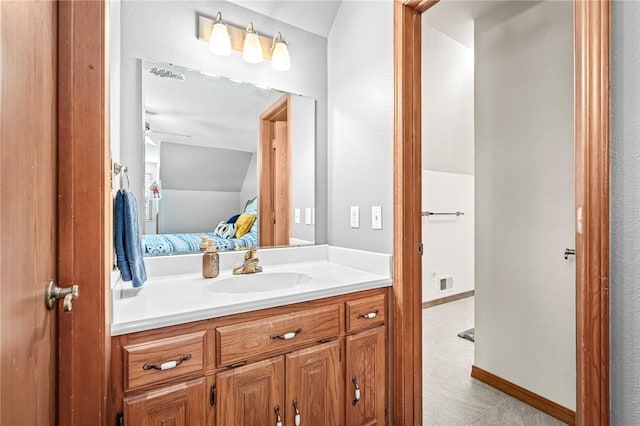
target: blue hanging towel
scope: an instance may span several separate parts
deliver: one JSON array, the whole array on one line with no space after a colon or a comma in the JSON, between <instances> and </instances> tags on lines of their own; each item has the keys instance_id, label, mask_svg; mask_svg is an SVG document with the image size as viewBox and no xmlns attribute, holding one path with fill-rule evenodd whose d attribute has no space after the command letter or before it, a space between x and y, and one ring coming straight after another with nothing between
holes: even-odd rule
<instances>
[{"instance_id":1,"label":"blue hanging towel","mask_svg":"<svg viewBox=\"0 0 640 426\"><path fill-rule=\"evenodd\" d=\"M140 239L137 204L135 197L131 192L121 190L117 192L114 209L114 243L116 254L117 267L121 270L122 281L132 281L133 287L141 287L147 280L146 270L143 259L142 245Z\"/></svg>"}]
</instances>

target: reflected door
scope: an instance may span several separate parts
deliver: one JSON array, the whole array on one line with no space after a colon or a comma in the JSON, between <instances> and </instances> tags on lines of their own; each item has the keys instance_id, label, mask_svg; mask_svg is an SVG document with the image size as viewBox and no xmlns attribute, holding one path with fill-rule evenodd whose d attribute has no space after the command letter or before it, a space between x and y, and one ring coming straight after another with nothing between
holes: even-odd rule
<instances>
[{"instance_id":1,"label":"reflected door","mask_svg":"<svg viewBox=\"0 0 640 426\"><path fill-rule=\"evenodd\" d=\"M291 233L291 199L290 180L291 170L290 149L289 95L285 95L265 111L261 116L260 168L259 217L260 247L271 246L289 245Z\"/></svg>"}]
</instances>

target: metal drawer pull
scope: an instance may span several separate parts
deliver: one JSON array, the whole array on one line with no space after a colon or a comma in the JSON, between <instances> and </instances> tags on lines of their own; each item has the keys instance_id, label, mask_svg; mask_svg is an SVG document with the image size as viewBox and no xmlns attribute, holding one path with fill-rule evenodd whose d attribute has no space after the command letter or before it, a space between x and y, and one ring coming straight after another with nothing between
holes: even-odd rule
<instances>
[{"instance_id":1,"label":"metal drawer pull","mask_svg":"<svg viewBox=\"0 0 640 426\"><path fill-rule=\"evenodd\" d=\"M361 397L361 391L359 385L358 385L356 376L352 376L352 381L355 387L354 394L354 398L352 402L353 405L356 405L359 401Z\"/></svg>"},{"instance_id":2,"label":"metal drawer pull","mask_svg":"<svg viewBox=\"0 0 640 426\"><path fill-rule=\"evenodd\" d=\"M300 333L302 332L302 328L298 328L298 329L292 332L289 332L282 335L272 335L269 337L273 340L277 340L279 339L283 340L287 340L291 339L295 337Z\"/></svg>"},{"instance_id":3,"label":"metal drawer pull","mask_svg":"<svg viewBox=\"0 0 640 426\"><path fill-rule=\"evenodd\" d=\"M301 416L300 411L298 407L298 403L297 398L294 398L293 402L293 406L295 411L294 422L295 426L300 426L301 424Z\"/></svg>"},{"instance_id":4,"label":"metal drawer pull","mask_svg":"<svg viewBox=\"0 0 640 426\"><path fill-rule=\"evenodd\" d=\"M379 311L377 310L374 311L366 314L358 313L356 316L357 319L362 318L368 319L372 319L377 317Z\"/></svg>"},{"instance_id":5,"label":"metal drawer pull","mask_svg":"<svg viewBox=\"0 0 640 426\"><path fill-rule=\"evenodd\" d=\"M143 370L149 370L153 369L160 370L166 370L174 368L181 364L183 362L191 359L193 355L189 354L183 354L179 359L172 361L165 362L161 364L155 364L147 363L143 365Z\"/></svg>"},{"instance_id":6,"label":"metal drawer pull","mask_svg":"<svg viewBox=\"0 0 640 426\"><path fill-rule=\"evenodd\" d=\"M277 405L274 407L274 411L276 415L276 426L283 426L282 424L282 420L280 414L280 410L279 405Z\"/></svg>"}]
</instances>

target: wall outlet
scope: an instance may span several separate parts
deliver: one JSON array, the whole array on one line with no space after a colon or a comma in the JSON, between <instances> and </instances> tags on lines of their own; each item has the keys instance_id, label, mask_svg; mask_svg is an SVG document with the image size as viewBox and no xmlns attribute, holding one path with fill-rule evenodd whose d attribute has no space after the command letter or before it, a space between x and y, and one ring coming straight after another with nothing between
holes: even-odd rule
<instances>
[{"instance_id":1,"label":"wall outlet","mask_svg":"<svg viewBox=\"0 0 640 426\"><path fill-rule=\"evenodd\" d=\"M372 224L372 229L377 230L381 230L382 228L382 213L381 206L372 206L372 218L371 216Z\"/></svg>"},{"instance_id":2,"label":"wall outlet","mask_svg":"<svg viewBox=\"0 0 640 426\"><path fill-rule=\"evenodd\" d=\"M300 222L300 213L301 213L299 208L295 208L294 211L294 222L297 224L301 223Z\"/></svg>"},{"instance_id":3,"label":"wall outlet","mask_svg":"<svg viewBox=\"0 0 640 426\"><path fill-rule=\"evenodd\" d=\"M360 221L359 212L360 214L359 207L360 206L351 206L350 211L350 224L351 228L359 228Z\"/></svg>"},{"instance_id":4,"label":"wall outlet","mask_svg":"<svg viewBox=\"0 0 640 426\"><path fill-rule=\"evenodd\" d=\"M311 208L305 208L305 224L310 225L312 222L312 217Z\"/></svg>"},{"instance_id":5,"label":"wall outlet","mask_svg":"<svg viewBox=\"0 0 640 426\"><path fill-rule=\"evenodd\" d=\"M453 277L449 276L441 278L440 279L440 290L441 292L451 290L453 289Z\"/></svg>"}]
</instances>

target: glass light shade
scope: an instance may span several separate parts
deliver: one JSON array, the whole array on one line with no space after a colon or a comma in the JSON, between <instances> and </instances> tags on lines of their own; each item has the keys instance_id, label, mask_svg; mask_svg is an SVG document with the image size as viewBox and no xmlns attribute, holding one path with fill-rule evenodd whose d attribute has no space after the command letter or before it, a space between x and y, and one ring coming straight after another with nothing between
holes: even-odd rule
<instances>
[{"instance_id":1,"label":"glass light shade","mask_svg":"<svg viewBox=\"0 0 640 426\"><path fill-rule=\"evenodd\" d=\"M209 42L209 48L210 52L217 55L228 56L231 54L231 46L230 37L226 25L220 22L214 23Z\"/></svg>"},{"instance_id":2,"label":"glass light shade","mask_svg":"<svg viewBox=\"0 0 640 426\"><path fill-rule=\"evenodd\" d=\"M290 58L287 46L284 42L278 40L275 44L272 55L272 65L273 69L280 71L286 71L290 69L291 65Z\"/></svg>"},{"instance_id":3,"label":"glass light shade","mask_svg":"<svg viewBox=\"0 0 640 426\"><path fill-rule=\"evenodd\" d=\"M243 49L243 58L246 62L251 63L259 63L263 61L263 53L262 48L258 34L251 32L247 32L245 37Z\"/></svg>"}]
</instances>

